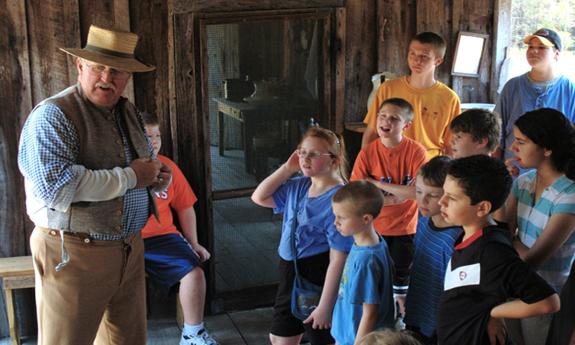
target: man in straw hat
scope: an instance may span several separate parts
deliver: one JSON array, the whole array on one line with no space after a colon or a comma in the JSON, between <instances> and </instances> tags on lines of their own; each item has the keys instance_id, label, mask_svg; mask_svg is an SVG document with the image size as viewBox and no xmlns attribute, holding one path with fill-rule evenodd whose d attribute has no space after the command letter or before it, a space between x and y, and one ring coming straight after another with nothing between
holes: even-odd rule
<instances>
[{"instance_id":1,"label":"man in straw hat","mask_svg":"<svg viewBox=\"0 0 575 345\"><path fill-rule=\"evenodd\" d=\"M526 57L531 68L529 72L509 80L505 85L498 100L494 112L500 115L502 120L502 136L500 142L500 155L506 159L512 159L513 153L509 150L514 139L513 126L518 117L529 111L545 107L559 110L573 122L575 121L575 83L566 77L561 75L558 69L558 62L562 48L561 38L555 31L545 28L541 28L531 35L526 36L523 41L527 46ZM508 164L513 163L509 160Z\"/></svg>"},{"instance_id":2,"label":"man in straw hat","mask_svg":"<svg viewBox=\"0 0 575 345\"><path fill-rule=\"evenodd\" d=\"M23 127L19 149L18 162L25 181L27 211L35 226L30 242L35 267L36 297L39 336L38 345L122 344L137 345L146 343L146 319L143 243L139 232L155 209L151 191L166 189L171 179L171 171L154 157L143 130L142 120L135 106L121 96L132 73L150 71L155 68L137 61L133 55L138 39L136 34L90 26L86 47L82 49L62 48L63 51L76 57L78 83L43 101L34 108Z\"/></svg>"}]
</instances>

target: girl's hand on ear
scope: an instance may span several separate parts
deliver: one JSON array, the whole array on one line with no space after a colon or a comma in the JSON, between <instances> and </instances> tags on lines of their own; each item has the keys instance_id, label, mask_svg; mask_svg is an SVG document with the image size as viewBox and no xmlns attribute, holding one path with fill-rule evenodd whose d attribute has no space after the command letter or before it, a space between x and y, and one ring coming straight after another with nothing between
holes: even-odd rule
<instances>
[{"instance_id":1,"label":"girl's hand on ear","mask_svg":"<svg viewBox=\"0 0 575 345\"><path fill-rule=\"evenodd\" d=\"M300 170L299 165L299 157L296 149L290 156L284 164L287 169L293 174L298 172Z\"/></svg>"}]
</instances>

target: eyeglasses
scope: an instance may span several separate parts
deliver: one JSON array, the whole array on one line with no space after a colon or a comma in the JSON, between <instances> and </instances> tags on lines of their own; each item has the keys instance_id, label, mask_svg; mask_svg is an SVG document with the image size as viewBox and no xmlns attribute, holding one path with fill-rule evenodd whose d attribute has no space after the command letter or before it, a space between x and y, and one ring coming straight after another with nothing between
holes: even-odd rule
<instances>
[{"instance_id":1,"label":"eyeglasses","mask_svg":"<svg viewBox=\"0 0 575 345\"><path fill-rule=\"evenodd\" d=\"M297 150L296 152L299 157L299 158L306 159L304 158L314 159L318 158L322 156L334 156L330 153L325 153L314 151Z\"/></svg>"},{"instance_id":2,"label":"eyeglasses","mask_svg":"<svg viewBox=\"0 0 575 345\"><path fill-rule=\"evenodd\" d=\"M131 74L130 72L122 71L104 65L96 64L90 64L86 62L83 63L88 67L90 72L94 75L100 76L107 70L110 75L111 76L116 79L127 79Z\"/></svg>"}]
</instances>

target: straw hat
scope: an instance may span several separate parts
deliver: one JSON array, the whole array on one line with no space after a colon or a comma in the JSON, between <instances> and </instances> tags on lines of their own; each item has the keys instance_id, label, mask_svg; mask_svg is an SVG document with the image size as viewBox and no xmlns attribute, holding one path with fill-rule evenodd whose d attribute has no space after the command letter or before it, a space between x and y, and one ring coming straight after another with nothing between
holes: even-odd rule
<instances>
[{"instance_id":1,"label":"straw hat","mask_svg":"<svg viewBox=\"0 0 575 345\"><path fill-rule=\"evenodd\" d=\"M145 64L137 60L134 55L134 51L138 41L138 35L130 32L108 30L92 25L89 30L86 46L82 49L76 48L59 48L63 51L71 55L127 72L146 72L154 70L155 66Z\"/></svg>"}]
</instances>

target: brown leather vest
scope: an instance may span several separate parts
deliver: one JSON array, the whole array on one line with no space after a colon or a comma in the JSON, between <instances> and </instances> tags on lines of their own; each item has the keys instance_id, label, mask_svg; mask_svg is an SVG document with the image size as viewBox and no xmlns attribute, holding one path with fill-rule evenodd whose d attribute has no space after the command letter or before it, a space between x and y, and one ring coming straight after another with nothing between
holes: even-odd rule
<instances>
[{"instance_id":1,"label":"brown leather vest","mask_svg":"<svg viewBox=\"0 0 575 345\"><path fill-rule=\"evenodd\" d=\"M122 125L135 154L134 158L149 157L150 152L147 140L144 134L143 127L137 116L137 109L125 98L121 97L113 111L95 106L84 97L79 84L70 87L43 102L48 102L57 106L75 126L79 140L79 154L76 164L82 165L91 170L106 169L111 169L115 167L127 167L122 138L116 123L115 113L123 119ZM122 228L123 196L111 200L95 202L81 202L73 203L67 212L60 212L50 208L48 213L49 225L52 228L75 232L110 234L121 234ZM149 192L150 203L155 202Z\"/></svg>"}]
</instances>

